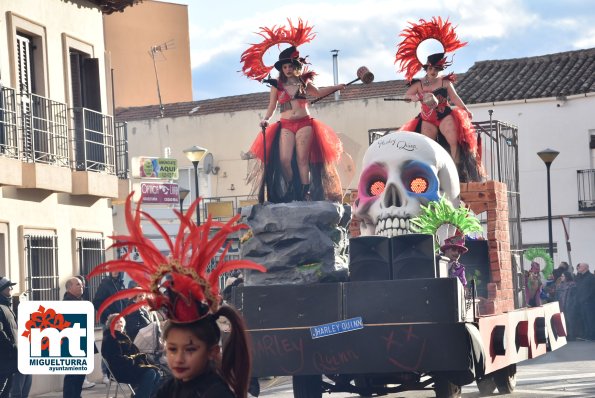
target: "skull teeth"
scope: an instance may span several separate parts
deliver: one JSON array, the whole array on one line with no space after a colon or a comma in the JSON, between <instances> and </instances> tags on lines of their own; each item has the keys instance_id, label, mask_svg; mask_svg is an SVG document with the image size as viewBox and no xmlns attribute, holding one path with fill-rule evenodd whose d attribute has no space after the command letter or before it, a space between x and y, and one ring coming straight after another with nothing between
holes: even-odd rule
<instances>
[{"instance_id":1,"label":"skull teeth","mask_svg":"<svg viewBox=\"0 0 595 398\"><path fill-rule=\"evenodd\" d=\"M410 228L410 223L409 219L405 218L393 217L395 218L388 218L379 220L376 226L375 231L375 235L390 237L404 235L411 233Z\"/></svg>"}]
</instances>

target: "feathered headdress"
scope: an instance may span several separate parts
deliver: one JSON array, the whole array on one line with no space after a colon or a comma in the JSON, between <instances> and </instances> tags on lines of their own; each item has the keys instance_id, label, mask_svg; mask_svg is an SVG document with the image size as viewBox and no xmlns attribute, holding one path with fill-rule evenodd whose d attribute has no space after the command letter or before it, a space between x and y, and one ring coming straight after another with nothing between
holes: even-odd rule
<instances>
[{"instance_id":1,"label":"feathered headdress","mask_svg":"<svg viewBox=\"0 0 595 398\"><path fill-rule=\"evenodd\" d=\"M126 224L129 232L129 236L113 236L114 243L112 247L126 247L130 253L135 247L143 262L130 261L127 256L106 262L96 267L88 276L93 277L109 272L125 272L139 285L132 289L123 290L108 298L98 309L98 316L115 301L130 299L142 293L147 295L146 299L130 305L123 310L115 320L134 312L144 305L154 310L163 309L170 320L181 323L194 322L218 310L220 301L219 290L219 277L224 273L237 269L251 269L267 272L263 266L247 260L237 260L223 261L230 245L226 242L229 234L247 228L246 224L236 224L240 214L225 223L213 221L210 215L204 224L196 225L192 219L198 205L200 198L193 203L185 214L174 210L180 221L180 226L174 243L161 225L152 217L140 209L142 199L132 210L132 192L127 199L125 209ZM158 231L167 244L170 252L168 256L163 255L148 237L144 235L141 228L141 222L143 218L151 223ZM217 264L208 272L209 265L222 248ZM112 334L114 329L116 322L112 322ZM217 230L211 231L214 226Z\"/></svg>"},{"instance_id":2,"label":"feathered headdress","mask_svg":"<svg viewBox=\"0 0 595 398\"><path fill-rule=\"evenodd\" d=\"M289 28L284 25L278 26L273 26L272 28L262 27L258 33L264 39L261 43L253 44L241 54L242 69L242 73L249 78L260 81L266 78L274 66L267 66L264 64L263 57L267 50L275 45L286 43L292 46L297 47L302 44L310 42L316 35L312 32L313 27L309 26L299 18L298 23L295 27L291 20L288 19Z\"/></svg>"},{"instance_id":3,"label":"feathered headdress","mask_svg":"<svg viewBox=\"0 0 595 398\"><path fill-rule=\"evenodd\" d=\"M399 72L405 72L405 76L408 81L411 81L414 75L421 70L424 64L417 56L417 49L422 42L429 39L434 39L440 42L443 48L444 53L452 52L466 45L466 42L461 42L456 35L455 28L447 19L444 22L441 17L434 17L429 21L420 19L418 24L412 23L399 35L405 39L398 45L395 62L399 67ZM440 61L442 66L446 66L446 59Z\"/></svg>"}]
</instances>

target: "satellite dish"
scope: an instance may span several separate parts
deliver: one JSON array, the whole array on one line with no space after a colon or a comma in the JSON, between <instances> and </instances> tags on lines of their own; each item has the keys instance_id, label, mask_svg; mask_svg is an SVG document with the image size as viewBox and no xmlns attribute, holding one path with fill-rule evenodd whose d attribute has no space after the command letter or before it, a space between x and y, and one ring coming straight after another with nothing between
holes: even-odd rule
<instances>
[{"instance_id":1,"label":"satellite dish","mask_svg":"<svg viewBox=\"0 0 595 398\"><path fill-rule=\"evenodd\" d=\"M207 153L207 154L203 159L203 170L205 174L208 174L212 172L213 168L213 156L211 153Z\"/></svg>"}]
</instances>

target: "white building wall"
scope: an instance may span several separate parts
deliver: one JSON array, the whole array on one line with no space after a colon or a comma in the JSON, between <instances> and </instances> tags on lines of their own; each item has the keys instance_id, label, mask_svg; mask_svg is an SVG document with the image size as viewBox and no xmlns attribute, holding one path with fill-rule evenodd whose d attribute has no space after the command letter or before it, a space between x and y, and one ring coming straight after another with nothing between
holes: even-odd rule
<instances>
[{"instance_id":1,"label":"white building wall","mask_svg":"<svg viewBox=\"0 0 595 398\"><path fill-rule=\"evenodd\" d=\"M64 56L65 52L64 35L90 45L93 51L91 56L99 59L100 76L102 91L102 109L105 114L107 110L107 99L106 81L102 15L96 6L85 0L68 1L58 0L1 0L0 5L0 41L4 48L0 51L3 55L0 59L1 82L14 88L14 77L11 72L11 67L12 58L7 56L10 22L7 11L19 18L25 19L33 24L42 26L45 33L45 43L46 49L45 68L47 72L47 90L44 95L56 101L66 102L70 95L67 91L65 71L67 67Z\"/></svg>"},{"instance_id":2,"label":"white building wall","mask_svg":"<svg viewBox=\"0 0 595 398\"><path fill-rule=\"evenodd\" d=\"M558 253L553 256L556 265L562 260L568 261L563 227L559 217L565 216L572 244L571 260L590 262L595 269L595 251L591 250L595 242L595 213L579 212L576 170L590 168L589 131L595 129L594 119L587 117L595 108L595 96L576 96L563 103L553 99L522 101L507 103L470 105L476 121L490 120L488 110L494 110L493 118L519 127L519 163L521 198L521 215L523 219L523 243L548 243L547 212L546 167L536 153L549 147L561 153L551 166L553 239L558 245ZM229 113L129 122L130 156L157 156L165 145L172 148L172 156L178 158L181 167L190 167L182 152L187 147L199 145L209 149L221 171L216 175L211 175L211 192L200 192L204 196L247 195L250 190L245 181L249 166L247 161L240 160L240 151L247 151L258 131L258 122L264 109ZM337 131L347 152L352 156L356 166L355 177L348 188L355 188L361 169L361 160L368 145L368 129L398 127L420 111L415 105L385 101L381 98L357 101L334 102L316 105L311 108L312 115L327 123ZM236 189L233 193L226 189L233 183Z\"/></svg>"},{"instance_id":3,"label":"white building wall","mask_svg":"<svg viewBox=\"0 0 595 398\"><path fill-rule=\"evenodd\" d=\"M23 235L29 233L36 235L54 234L58 235L58 268L60 296L64 293L64 286L67 279L80 272L77 257L77 236L106 238L114 233L111 205L109 199L87 196L78 196L37 189L25 189L21 187L0 186L0 276L6 276L17 283L12 294L21 295L26 289L26 270ZM69 103L68 46L69 40L74 40L92 49L91 56L99 59L102 110L106 114L107 94L105 76L102 14L91 2L83 0L1 0L0 5L0 84L16 89L12 35L15 28L14 21L34 26L42 31L45 54L42 65L45 72L44 86L40 90L40 94L55 101ZM62 376L37 376L33 378L32 395L62 390ZM101 378L98 361L92 378ZM112 242L106 239L106 247Z\"/></svg>"},{"instance_id":4,"label":"white building wall","mask_svg":"<svg viewBox=\"0 0 595 398\"><path fill-rule=\"evenodd\" d=\"M183 150L194 145L205 147L213 154L215 166L220 166L219 174L211 176L211 192L200 192L204 196L225 196L230 194L227 188L233 183L236 188L234 195L248 195L251 189L245 183L249 162L240 159L241 151L247 152L252 142L260 132L259 124L260 116L265 110L252 110L247 111L212 114L201 116L191 115L183 117L144 120L128 122L129 156L161 156L164 147L171 147L171 157L177 158L180 167L192 167L191 163L184 157ZM345 151L352 156L357 168L356 176L360 175L361 159L368 145L368 129L398 127L416 114L416 110L413 105L391 102L386 102L381 99L371 99L362 101L347 101L335 103L314 105L311 109L312 116L319 119L333 127L342 140ZM354 188L357 184L356 177L349 187Z\"/></svg>"},{"instance_id":5,"label":"white building wall","mask_svg":"<svg viewBox=\"0 0 595 398\"><path fill-rule=\"evenodd\" d=\"M559 101L554 98L479 105L471 107L476 120L482 120L481 115L493 110L493 118L518 126L519 138L519 162L522 226L523 244L548 243L547 202L547 174L545 165L536 152L549 148L561 152L550 167L552 212L552 228L553 242L557 244L557 251L554 255L555 265L569 259L563 225L560 218L564 216L571 243L571 257L574 266L578 262L588 262L595 269L595 212L578 211L578 198L577 170L589 169L593 167L591 160L592 153L589 147L590 134L595 128L595 120L592 116L595 109L595 93L570 97L565 101Z\"/></svg>"}]
</instances>

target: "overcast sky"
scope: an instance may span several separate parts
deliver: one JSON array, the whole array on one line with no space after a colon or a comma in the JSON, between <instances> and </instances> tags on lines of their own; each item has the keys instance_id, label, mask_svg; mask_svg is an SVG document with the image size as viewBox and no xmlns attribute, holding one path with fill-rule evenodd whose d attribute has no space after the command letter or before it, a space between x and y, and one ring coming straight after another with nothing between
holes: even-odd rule
<instances>
[{"instance_id":1,"label":"overcast sky","mask_svg":"<svg viewBox=\"0 0 595 398\"><path fill-rule=\"evenodd\" d=\"M339 82L347 82L355 78L357 68L365 64L375 75L375 81L401 79L393 63L400 32L410 22L417 22L420 18L429 19L434 16L448 17L457 27L459 38L470 43L456 52L451 70L458 74L464 72L478 61L527 57L595 47L595 2L587 0L504 0L490 1L468 0L422 0L294 0L287 2L267 0L240 1L184 0L172 0L171 2L189 4L190 37L194 99L198 100L250 93L269 90L264 85L244 77L241 73L240 54L252 43L259 42L261 37L256 34L260 27L284 24L289 16L293 21L300 17L313 25L316 36L314 41L300 47L300 55L309 55L312 69L318 73L315 83L320 87L333 84L331 50L339 49ZM265 58L272 64L278 58L278 50L274 47Z\"/></svg>"}]
</instances>

